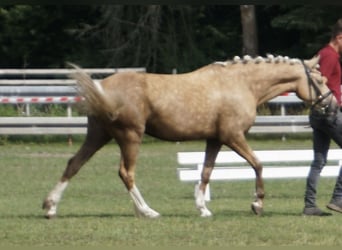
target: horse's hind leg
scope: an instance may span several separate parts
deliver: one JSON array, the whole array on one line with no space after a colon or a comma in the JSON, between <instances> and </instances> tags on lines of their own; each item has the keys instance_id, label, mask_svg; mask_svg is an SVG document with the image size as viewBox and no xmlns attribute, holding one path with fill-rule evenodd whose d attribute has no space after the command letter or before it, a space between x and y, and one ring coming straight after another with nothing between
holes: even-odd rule
<instances>
[{"instance_id":1,"label":"horse's hind leg","mask_svg":"<svg viewBox=\"0 0 342 250\"><path fill-rule=\"evenodd\" d=\"M149 207L145 201L139 190L135 184L135 174L136 162L141 141L141 135L135 131L131 130L122 131L120 138L116 138L121 150L121 159L120 164L119 175L121 179L125 185L133 201L136 214L138 217L155 218L160 216L160 214Z\"/></svg>"},{"instance_id":2,"label":"horse's hind leg","mask_svg":"<svg viewBox=\"0 0 342 250\"><path fill-rule=\"evenodd\" d=\"M92 155L104 145L109 142L111 138L104 130L102 126L93 118L89 117L88 120L88 132L85 141L82 146L76 154L69 160L66 168L61 178L55 187L51 191L45 199L43 203L43 208L46 212L45 218L51 218L55 216L57 211L57 206L61 198L63 193L72 177L77 174L80 169L85 163L86 161L90 159Z\"/></svg>"},{"instance_id":3,"label":"horse's hind leg","mask_svg":"<svg viewBox=\"0 0 342 250\"><path fill-rule=\"evenodd\" d=\"M197 209L200 211L201 217L208 217L212 215L212 214L207 208L205 202L204 196L207 185L209 182L212 170L213 170L216 158L219 151L222 145L221 143L215 140L207 140L204 164L201 176L201 182L197 187L196 185L195 197L195 201Z\"/></svg>"}]
</instances>

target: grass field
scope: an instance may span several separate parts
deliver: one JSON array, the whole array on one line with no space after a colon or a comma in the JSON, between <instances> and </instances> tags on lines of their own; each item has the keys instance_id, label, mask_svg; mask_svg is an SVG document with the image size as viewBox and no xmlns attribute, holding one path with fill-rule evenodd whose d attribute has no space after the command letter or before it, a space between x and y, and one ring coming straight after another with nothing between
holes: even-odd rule
<instances>
[{"instance_id":1,"label":"grass field","mask_svg":"<svg viewBox=\"0 0 342 250\"><path fill-rule=\"evenodd\" d=\"M262 217L256 217L250 210L250 204L253 199L254 189L254 181L215 182L211 183L212 201L207 205L215 215L211 218L200 218L194 206L193 193L193 184L180 182L177 178L176 169L176 151L188 151L203 150L205 144L200 142L182 143L151 142L144 143L141 149L137 174L137 184L145 199L151 207L161 213L162 217L152 220L135 218L132 205L127 192L117 175L119 150L114 143L109 144L96 154L73 180L64 195L58 210L58 218L51 220L44 219L41 204L43 199L57 181L65 167L67 161L79 147L79 141L68 147L65 143L17 143L8 142L0 147L0 246L193 246L197 247L216 246L342 246L341 230L342 215L336 214L330 217L316 218L302 216L304 184L304 180L265 180L266 191L265 212ZM278 138L263 140L257 138L251 140L251 144L255 149L296 148L312 148L310 139L290 139L283 141ZM335 180L322 178L319 186L318 203L323 209L329 200Z\"/></svg>"}]
</instances>

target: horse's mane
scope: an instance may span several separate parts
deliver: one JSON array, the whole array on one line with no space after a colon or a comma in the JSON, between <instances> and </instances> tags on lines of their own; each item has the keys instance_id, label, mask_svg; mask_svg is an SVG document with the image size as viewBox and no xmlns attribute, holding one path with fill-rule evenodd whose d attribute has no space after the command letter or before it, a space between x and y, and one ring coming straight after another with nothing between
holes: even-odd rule
<instances>
[{"instance_id":1,"label":"horse's mane","mask_svg":"<svg viewBox=\"0 0 342 250\"><path fill-rule=\"evenodd\" d=\"M238 57L240 56L236 56L231 60L214 62L213 64L218 65L226 66L234 64L248 64L271 63L275 64L280 63L286 63L292 65L301 63L301 60L297 58L290 58L287 56L276 56L276 57L271 54L267 54L266 58L259 56L252 58L251 56L247 55L243 56L243 58Z\"/></svg>"}]
</instances>

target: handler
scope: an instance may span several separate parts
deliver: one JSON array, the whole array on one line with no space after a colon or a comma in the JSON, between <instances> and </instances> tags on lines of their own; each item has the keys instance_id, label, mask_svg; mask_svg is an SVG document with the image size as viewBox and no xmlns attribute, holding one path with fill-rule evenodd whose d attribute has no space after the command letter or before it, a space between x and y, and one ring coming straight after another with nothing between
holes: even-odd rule
<instances>
[{"instance_id":1,"label":"handler","mask_svg":"<svg viewBox=\"0 0 342 250\"><path fill-rule=\"evenodd\" d=\"M313 144L314 156L308 176L307 176L304 202L305 206L303 212L304 215L315 216L322 216L333 215L319 209L316 204L316 189L319 179L321 171L326 163L331 139L342 148L342 114L339 108L335 109L331 107L329 108L331 109L323 111L312 108L309 116L310 124L313 129ZM328 80L327 85L336 98L338 103L341 105L341 73L340 54L342 54L342 18L340 18L333 27L330 42L317 53L320 55L320 71ZM342 167L341 167L330 202L327 206L328 209L342 213Z\"/></svg>"}]
</instances>

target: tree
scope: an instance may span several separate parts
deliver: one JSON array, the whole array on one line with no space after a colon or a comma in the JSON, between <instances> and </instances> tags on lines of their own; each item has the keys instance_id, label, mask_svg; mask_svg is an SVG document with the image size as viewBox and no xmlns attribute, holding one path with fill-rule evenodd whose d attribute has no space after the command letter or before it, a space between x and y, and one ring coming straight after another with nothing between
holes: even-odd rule
<instances>
[{"instance_id":1,"label":"tree","mask_svg":"<svg viewBox=\"0 0 342 250\"><path fill-rule=\"evenodd\" d=\"M135 6L127 5L115 5L113 6L99 7L100 15L98 22L91 26L86 30L81 31L84 38L96 45L104 60L104 64L108 67L128 67L141 66L145 67L152 72L171 72L172 68L184 69L196 66L201 56L196 45L195 35L196 31L196 8L188 6L170 6L148 5Z\"/></svg>"},{"instance_id":2,"label":"tree","mask_svg":"<svg viewBox=\"0 0 342 250\"><path fill-rule=\"evenodd\" d=\"M65 67L65 61L71 61L83 67L146 67L149 72L170 73L174 67L180 72L187 72L214 61L230 59L238 54L263 55L267 53L286 55L292 57L309 58L329 40L330 26L341 16L342 6L324 6L271 5L267 6L209 5L83 5L13 5L0 7L0 67Z\"/></svg>"},{"instance_id":3,"label":"tree","mask_svg":"<svg viewBox=\"0 0 342 250\"><path fill-rule=\"evenodd\" d=\"M101 14L98 22L82 32L84 39L92 40L102 55L106 66L115 67L124 67L141 66L145 67L151 72L171 72L173 68L177 68L179 72L189 71L215 60L225 60L228 56L236 54L236 48L241 48L239 36L241 28L235 24L239 21L238 6L229 6L228 8L220 6L189 6L183 5L157 6L153 5L145 6L118 5L114 6L99 7Z\"/></svg>"},{"instance_id":4,"label":"tree","mask_svg":"<svg viewBox=\"0 0 342 250\"><path fill-rule=\"evenodd\" d=\"M241 5L240 7L241 15L242 33L243 41L242 54L247 54L252 56L256 56L258 53L258 46L257 27L256 20L255 7L252 5Z\"/></svg>"},{"instance_id":5,"label":"tree","mask_svg":"<svg viewBox=\"0 0 342 250\"><path fill-rule=\"evenodd\" d=\"M65 67L65 62L79 54L81 46L78 37L73 34L72 30L85 21L91 22L91 9L86 6L79 6L77 7L60 5L56 6L50 5L43 6L35 5L14 5L12 6L0 7L0 55L0 67L15 67L24 68L28 67L32 68L39 67Z\"/></svg>"},{"instance_id":6,"label":"tree","mask_svg":"<svg viewBox=\"0 0 342 250\"><path fill-rule=\"evenodd\" d=\"M259 23L259 50L263 53L272 53L290 56L290 57L309 58L313 56L324 44L328 42L330 34L330 28L341 15L342 10L342 6L337 6L323 5L318 7L314 5L275 5L271 6L257 6L256 11Z\"/></svg>"}]
</instances>

